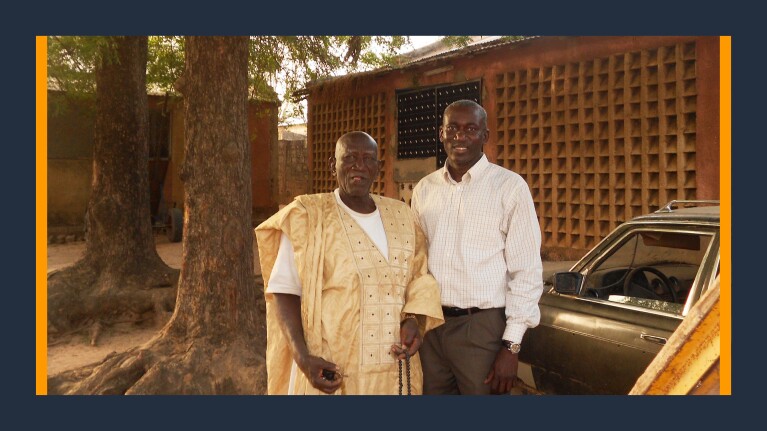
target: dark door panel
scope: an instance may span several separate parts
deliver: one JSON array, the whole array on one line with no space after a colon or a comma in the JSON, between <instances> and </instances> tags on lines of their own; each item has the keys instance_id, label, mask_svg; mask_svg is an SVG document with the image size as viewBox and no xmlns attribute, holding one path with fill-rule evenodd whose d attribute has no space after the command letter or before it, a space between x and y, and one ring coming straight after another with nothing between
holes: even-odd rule
<instances>
[{"instance_id":1,"label":"dark door panel","mask_svg":"<svg viewBox=\"0 0 767 431\"><path fill-rule=\"evenodd\" d=\"M656 340L668 338L680 322L679 318L649 311L634 310L629 307L600 300L545 294L541 301L541 321L538 327L527 330L520 355L520 360L531 365L538 389L548 393L569 393L622 394L628 392L647 366L662 347Z\"/></svg>"}]
</instances>

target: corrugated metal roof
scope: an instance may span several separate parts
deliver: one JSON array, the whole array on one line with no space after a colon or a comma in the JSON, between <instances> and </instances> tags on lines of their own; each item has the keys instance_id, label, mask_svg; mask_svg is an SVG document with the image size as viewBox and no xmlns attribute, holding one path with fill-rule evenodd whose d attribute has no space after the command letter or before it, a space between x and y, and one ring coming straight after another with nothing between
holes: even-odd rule
<instances>
[{"instance_id":1,"label":"corrugated metal roof","mask_svg":"<svg viewBox=\"0 0 767 431\"><path fill-rule=\"evenodd\" d=\"M511 39L505 36L491 36L489 37L482 37L471 42L465 47L452 47L441 41L435 43L409 53L403 54L402 58L414 57L413 59L391 69L399 69L430 62L441 59L462 55L479 52L500 46L518 43L532 39L538 38L541 36L527 36L516 39ZM419 51L433 46L441 46L445 49L432 49L431 55L428 50L422 55L418 55Z\"/></svg>"},{"instance_id":2,"label":"corrugated metal roof","mask_svg":"<svg viewBox=\"0 0 767 431\"><path fill-rule=\"evenodd\" d=\"M527 36L516 39L511 39L505 36L491 36L476 40L463 47L452 47L441 40L397 57L405 61L397 65L384 67L368 71L353 73L340 76L323 78L307 83L304 91L300 92L303 96L308 89L320 84L357 77L388 73L392 71L404 69L419 66L433 62L464 55L477 53L502 46L524 42L533 39L539 38L542 36Z\"/></svg>"}]
</instances>

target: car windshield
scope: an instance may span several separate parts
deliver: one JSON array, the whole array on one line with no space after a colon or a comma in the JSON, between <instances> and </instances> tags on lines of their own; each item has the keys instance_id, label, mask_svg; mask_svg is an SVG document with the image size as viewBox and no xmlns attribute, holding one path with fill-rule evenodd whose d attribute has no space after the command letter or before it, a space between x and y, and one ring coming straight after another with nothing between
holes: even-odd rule
<instances>
[{"instance_id":1,"label":"car windshield","mask_svg":"<svg viewBox=\"0 0 767 431\"><path fill-rule=\"evenodd\" d=\"M711 243L713 235L707 232L682 232L647 228L632 230L607 253L605 258L595 264L589 272L582 294L609 301L629 304L676 314L681 314L690 291L695 281L701 263Z\"/></svg>"}]
</instances>

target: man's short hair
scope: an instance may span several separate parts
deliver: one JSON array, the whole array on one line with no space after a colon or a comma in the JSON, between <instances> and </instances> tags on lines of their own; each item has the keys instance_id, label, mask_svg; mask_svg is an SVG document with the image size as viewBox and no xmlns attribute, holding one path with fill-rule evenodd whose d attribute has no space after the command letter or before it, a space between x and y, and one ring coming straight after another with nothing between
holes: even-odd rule
<instances>
[{"instance_id":1,"label":"man's short hair","mask_svg":"<svg viewBox=\"0 0 767 431\"><path fill-rule=\"evenodd\" d=\"M347 133L346 133L339 138L336 143L334 154L338 155L337 154L340 144L344 142L348 141L354 138L366 138L375 145L376 149L378 146L378 144L374 138L367 133L362 131L352 131Z\"/></svg>"},{"instance_id":2,"label":"man's short hair","mask_svg":"<svg viewBox=\"0 0 767 431\"><path fill-rule=\"evenodd\" d=\"M480 119L485 128L487 125L487 113L485 109L479 104L471 100L466 99L462 99L451 103L445 108L445 113L450 109L457 107L469 107L477 109L480 114ZM443 125L445 117L443 114Z\"/></svg>"}]
</instances>

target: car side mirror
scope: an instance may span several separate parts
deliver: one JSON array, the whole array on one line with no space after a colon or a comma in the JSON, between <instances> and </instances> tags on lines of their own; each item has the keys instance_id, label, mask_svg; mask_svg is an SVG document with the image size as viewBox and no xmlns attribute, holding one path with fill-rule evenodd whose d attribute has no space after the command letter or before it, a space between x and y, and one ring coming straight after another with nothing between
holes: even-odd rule
<instances>
[{"instance_id":1,"label":"car side mirror","mask_svg":"<svg viewBox=\"0 0 767 431\"><path fill-rule=\"evenodd\" d=\"M554 274L554 288L557 293L564 294L576 294L579 292L584 279L583 275L578 272L559 272Z\"/></svg>"}]
</instances>

